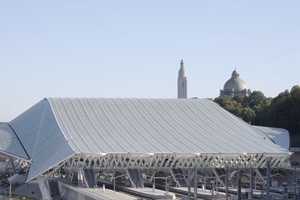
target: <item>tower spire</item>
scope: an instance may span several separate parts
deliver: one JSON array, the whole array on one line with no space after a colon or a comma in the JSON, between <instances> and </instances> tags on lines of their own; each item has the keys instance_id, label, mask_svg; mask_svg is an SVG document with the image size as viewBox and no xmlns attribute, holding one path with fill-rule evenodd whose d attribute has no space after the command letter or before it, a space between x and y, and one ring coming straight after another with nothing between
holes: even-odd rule
<instances>
[{"instance_id":1,"label":"tower spire","mask_svg":"<svg viewBox=\"0 0 300 200\"><path fill-rule=\"evenodd\" d=\"M187 78L185 72L184 63L182 59L180 63L180 68L178 72L178 98L187 98Z\"/></svg>"}]
</instances>

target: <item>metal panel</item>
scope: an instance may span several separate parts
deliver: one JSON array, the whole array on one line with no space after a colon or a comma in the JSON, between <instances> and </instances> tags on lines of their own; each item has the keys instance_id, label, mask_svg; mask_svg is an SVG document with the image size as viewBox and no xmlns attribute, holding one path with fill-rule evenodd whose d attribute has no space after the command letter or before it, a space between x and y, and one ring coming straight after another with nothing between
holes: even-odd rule
<instances>
[{"instance_id":1,"label":"metal panel","mask_svg":"<svg viewBox=\"0 0 300 200\"><path fill-rule=\"evenodd\" d=\"M68 142L62 133L57 123L50 106L48 101L44 99L29 109L9 123L9 124L13 129L28 153L31 161L29 173L27 179L30 180L34 178L48 170L67 159L74 154L74 152L68 143ZM13 147L17 149L18 145L14 144Z\"/></svg>"},{"instance_id":2,"label":"metal panel","mask_svg":"<svg viewBox=\"0 0 300 200\"><path fill-rule=\"evenodd\" d=\"M42 100L20 115L10 122L9 123L9 124L18 136L29 156L31 158L33 153L37 136L40 126L40 121L41 121L44 108L46 100Z\"/></svg>"},{"instance_id":3,"label":"metal panel","mask_svg":"<svg viewBox=\"0 0 300 200\"><path fill-rule=\"evenodd\" d=\"M29 158L22 145L15 134L11 128L8 124L0 124L0 151L6 154L15 156L23 159L28 160Z\"/></svg>"},{"instance_id":4,"label":"metal panel","mask_svg":"<svg viewBox=\"0 0 300 200\"><path fill-rule=\"evenodd\" d=\"M162 152L185 153L205 153L209 152L234 153L284 153L289 154L288 150L284 149L270 141L269 138L256 129L221 108L211 100L199 99L104 99L81 98L79 99L74 98L50 98L49 100L55 116L59 125L75 151L79 152L88 153L124 152L137 153L149 153Z\"/></svg>"},{"instance_id":5,"label":"metal panel","mask_svg":"<svg viewBox=\"0 0 300 200\"><path fill-rule=\"evenodd\" d=\"M46 100L43 109L43 113L39 122L39 128L35 140L35 144L33 150L32 157L31 161L32 161L29 173L27 179L30 180L41 174L62 162L66 159L74 155L74 152L69 145L67 140L63 135L54 117L51 108Z\"/></svg>"}]
</instances>

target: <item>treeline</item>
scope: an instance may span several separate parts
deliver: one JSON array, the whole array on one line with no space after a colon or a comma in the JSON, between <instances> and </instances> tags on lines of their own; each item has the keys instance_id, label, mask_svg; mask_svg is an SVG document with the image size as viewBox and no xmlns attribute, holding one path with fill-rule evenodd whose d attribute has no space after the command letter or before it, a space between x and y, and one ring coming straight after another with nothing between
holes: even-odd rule
<instances>
[{"instance_id":1,"label":"treeline","mask_svg":"<svg viewBox=\"0 0 300 200\"><path fill-rule=\"evenodd\" d=\"M298 85L293 87L290 91L288 90L284 91L274 98L267 98L263 93L259 91L255 91L250 94L249 97L234 97L224 96L213 99L217 103L222 107L236 116L241 118L245 121L254 125L282 128L286 128L289 132L291 137L290 139L292 147L300 147L300 88Z\"/></svg>"}]
</instances>

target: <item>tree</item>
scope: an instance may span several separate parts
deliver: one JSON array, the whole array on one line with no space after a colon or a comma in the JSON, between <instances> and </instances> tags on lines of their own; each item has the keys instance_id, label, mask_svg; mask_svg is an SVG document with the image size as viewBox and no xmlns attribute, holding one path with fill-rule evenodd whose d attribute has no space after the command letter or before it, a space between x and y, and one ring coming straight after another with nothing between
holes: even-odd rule
<instances>
[{"instance_id":1,"label":"tree","mask_svg":"<svg viewBox=\"0 0 300 200\"><path fill-rule=\"evenodd\" d=\"M273 127L284 128L288 130L290 134L291 138L291 146L299 146L300 142L297 138L299 137L300 129L300 86L295 86L290 91L286 90L273 99L272 100L270 105L264 107L262 111L258 113L253 122L253 124Z\"/></svg>"},{"instance_id":2,"label":"tree","mask_svg":"<svg viewBox=\"0 0 300 200\"><path fill-rule=\"evenodd\" d=\"M254 109L253 111L250 107L246 107L241 109L241 113L240 115L241 117L245 122L252 123L252 121L255 117L256 115Z\"/></svg>"},{"instance_id":3,"label":"tree","mask_svg":"<svg viewBox=\"0 0 300 200\"><path fill-rule=\"evenodd\" d=\"M223 96L219 97L213 100L223 108L233 114L239 117L242 117L240 116L241 110L242 108L241 103L239 103L232 98L228 96Z\"/></svg>"},{"instance_id":4,"label":"tree","mask_svg":"<svg viewBox=\"0 0 300 200\"><path fill-rule=\"evenodd\" d=\"M258 91L254 91L248 96L250 97L241 96L233 97L233 98L229 96L223 96L219 97L214 100L217 103L222 107L233 114L240 118L249 123L253 123L252 122L256 116L256 113L260 112L263 108L269 105L270 105L271 100L266 98L262 92Z\"/></svg>"},{"instance_id":5,"label":"tree","mask_svg":"<svg viewBox=\"0 0 300 200\"><path fill-rule=\"evenodd\" d=\"M254 91L247 97L242 96L236 97L223 96L217 98L213 100L228 111L247 122L256 125L274 127L283 128L288 130L290 134L291 138L291 146L300 146L300 87L297 85L293 86L291 90L286 90L274 98L266 98L262 92L258 91Z\"/></svg>"}]
</instances>

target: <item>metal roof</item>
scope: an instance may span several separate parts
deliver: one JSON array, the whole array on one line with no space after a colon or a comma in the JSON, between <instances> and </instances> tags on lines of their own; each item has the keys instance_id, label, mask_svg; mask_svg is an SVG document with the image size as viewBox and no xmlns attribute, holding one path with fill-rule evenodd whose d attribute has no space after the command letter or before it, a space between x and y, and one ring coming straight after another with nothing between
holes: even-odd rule
<instances>
[{"instance_id":1,"label":"metal roof","mask_svg":"<svg viewBox=\"0 0 300 200\"><path fill-rule=\"evenodd\" d=\"M266 134L277 144L282 147L286 149L289 149L290 147L290 136L288 130L281 128L270 127L258 126L252 126L260 130Z\"/></svg>"},{"instance_id":2,"label":"metal roof","mask_svg":"<svg viewBox=\"0 0 300 200\"><path fill-rule=\"evenodd\" d=\"M30 159L29 158L25 150L19 140L17 136L8 124L0 124L0 151L6 154L10 155L26 160Z\"/></svg>"},{"instance_id":3,"label":"metal roof","mask_svg":"<svg viewBox=\"0 0 300 200\"><path fill-rule=\"evenodd\" d=\"M269 138L265 137L250 125L242 121L226 111L210 100L200 99L101 99L92 99L88 98L78 99L54 99L50 98L49 102L58 124L75 152L92 153L122 152L139 153L169 152L180 153L204 153L211 152L234 153L278 152L282 153L283 149L271 142Z\"/></svg>"},{"instance_id":4,"label":"metal roof","mask_svg":"<svg viewBox=\"0 0 300 200\"><path fill-rule=\"evenodd\" d=\"M111 155L120 155L125 160L129 157L145 158L150 156L152 160L156 158L162 159L159 155L172 156L172 160L181 157L199 157L199 155L210 155L210 157L201 157L200 163L209 163L215 154L219 158L235 158L242 161L241 155L251 155L248 159L254 162L264 163L262 157L275 158L274 165L280 164L290 156L290 152L272 142L265 134L226 111L210 100L202 99L131 99L109 98L46 98L41 101L9 123L12 128L18 136L21 142L31 159L31 166L28 177L29 180L60 164L73 156L81 154L98 156L108 160ZM221 159L219 164L225 160ZM110 157L116 160L115 156Z\"/></svg>"}]
</instances>

